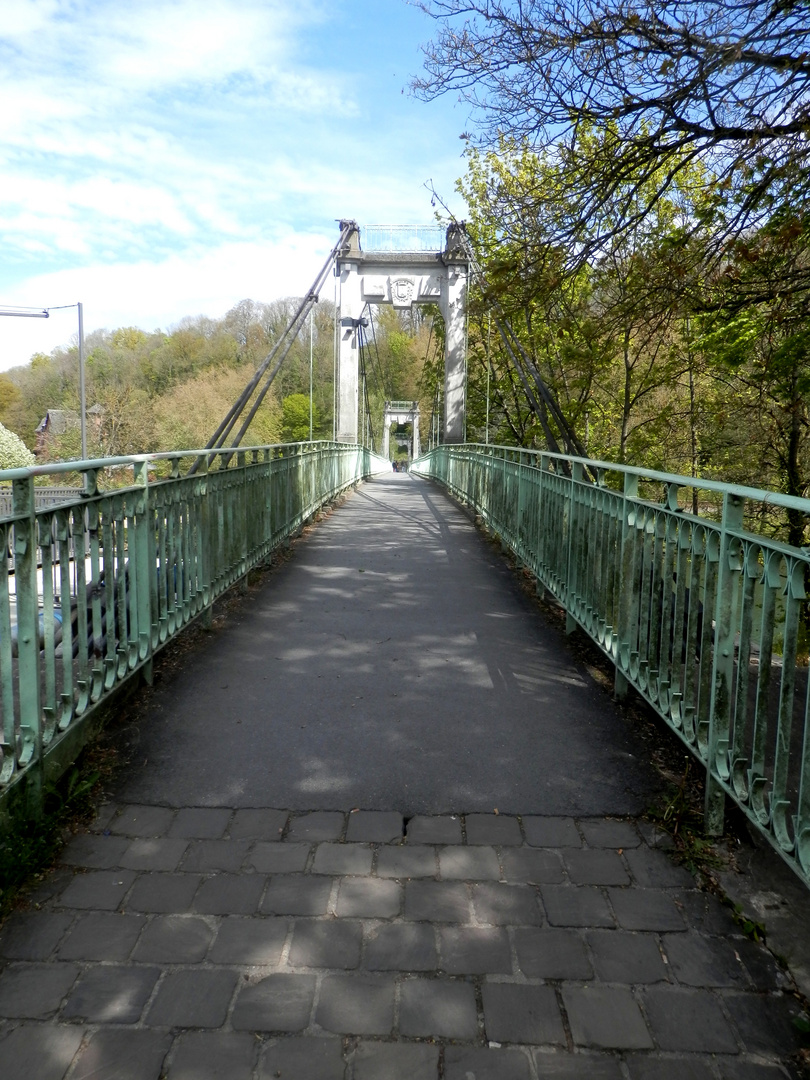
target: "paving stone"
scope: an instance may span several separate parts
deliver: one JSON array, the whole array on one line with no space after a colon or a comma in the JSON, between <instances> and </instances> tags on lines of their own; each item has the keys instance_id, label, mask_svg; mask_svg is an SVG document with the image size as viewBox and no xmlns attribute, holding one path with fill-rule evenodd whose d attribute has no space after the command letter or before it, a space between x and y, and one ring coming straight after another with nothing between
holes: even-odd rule
<instances>
[{"instance_id":1,"label":"paving stone","mask_svg":"<svg viewBox=\"0 0 810 1080\"><path fill-rule=\"evenodd\" d=\"M163 1062L172 1043L172 1035L165 1033L141 1029L121 1029L109 1028L99 1030L94 1033L80 1055L72 1074L72 1080L154 1080L161 1076Z\"/></svg>"},{"instance_id":2,"label":"paving stone","mask_svg":"<svg viewBox=\"0 0 810 1080\"><path fill-rule=\"evenodd\" d=\"M246 865L259 872L268 874L300 872L305 869L311 849L311 845L304 843L288 843L266 842L262 841L255 844L246 861Z\"/></svg>"},{"instance_id":3,"label":"paving stone","mask_svg":"<svg viewBox=\"0 0 810 1080\"><path fill-rule=\"evenodd\" d=\"M60 861L65 864L90 869L110 869L118 865L121 857L131 843L129 837L87 833L74 836L60 854Z\"/></svg>"},{"instance_id":4,"label":"paving stone","mask_svg":"<svg viewBox=\"0 0 810 1080\"><path fill-rule=\"evenodd\" d=\"M9 1080L62 1080L81 1044L84 1034L83 1029L77 1026L62 1026L23 1024L10 1032L0 1043L0 1073Z\"/></svg>"},{"instance_id":5,"label":"paving stone","mask_svg":"<svg viewBox=\"0 0 810 1080\"><path fill-rule=\"evenodd\" d=\"M81 1020L91 1023L133 1024L138 1021L160 975L160 969L156 967L142 967L105 964L93 966L85 970L71 992L62 1012L62 1018L69 1020Z\"/></svg>"},{"instance_id":6,"label":"paving stone","mask_svg":"<svg viewBox=\"0 0 810 1080\"><path fill-rule=\"evenodd\" d=\"M605 982L635 984L668 981L668 969L664 962L656 939L653 935L616 931L594 931L587 934L586 938L593 955L594 969L598 978Z\"/></svg>"},{"instance_id":7,"label":"paving stone","mask_svg":"<svg viewBox=\"0 0 810 1080\"><path fill-rule=\"evenodd\" d=\"M437 865L436 848L429 846L400 846L381 849L378 853L377 860L377 873L378 877L401 878L411 878L434 877L437 873Z\"/></svg>"},{"instance_id":8,"label":"paving stone","mask_svg":"<svg viewBox=\"0 0 810 1080\"><path fill-rule=\"evenodd\" d=\"M346 840L350 842L386 843L394 843L402 840L404 833L404 820L402 815L393 812L371 811L360 811L349 814L346 836Z\"/></svg>"},{"instance_id":9,"label":"paving stone","mask_svg":"<svg viewBox=\"0 0 810 1080\"><path fill-rule=\"evenodd\" d=\"M577 885L626 885L630 883L630 878L617 852L603 849L570 849L563 853L564 861L571 881Z\"/></svg>"},{"instance_id":10,"label":"paving stone","mask_svg":"<svg viewBox=\"0 0 810 1080\"><path fill-rule=\"evenodd\" d=\"M93 913L80 917L59 948L59 960L110 961L122 961L128 958L146 921L145 916L129 914L107 913Z\"/></svg>"},{"instance_id":11,"label":"paving stone","mask_svg":"<svg viewBox=\"0 0 810 1080\"><path fill-rule=\"evenodd\" d=\"M564 879L564 871L562 859L558 852L526 847L520 848L505 848L501 853L501 864L505 881L537 884L546 883L562 883Z\"/></svg>"},{"instance_id":12,"label":"paving stone","mask_svg":"<svg viewBox=\"0 0 810 1080\"><path fill-rule=\"evenodd\" d=\"M134 882L137 876L133 870L107 870L75 875L62 892L57 902L59 906L86 909L113 910L117 909Z\"/></svg>"},{"instance_id":13,"label":"paving stone","mask_svg":"<svg viewBox=\"0 0 810 1080\"><path fill-rule=\"evenodd\" d=\"M327 1031L347 1035L387 1035L392 1031L394 1015L395 978L391 976L369 975L333 975L323 978L314 1019L315 1023Z\"/></svg>"},{"instance_id":14,"label":"paving stone","mask_svg":"<svg viewBox=\"0 0 810 1080\"><path fill-rule=\"evenodd\" d=\"M439 1048L434 1045L399 1043L388 1043L360 1042L352 1056L353 1067L352 1080L436 1080L438 1075L439 1055Z\"/></svg>"},{"instance_id":15,"label":"paving stone","mask_svg":"<svg viewBox=\"0 0 810 1080\"><path fill-rule=\"evenodd\" d=\"M251 918L232 917L223 919L208 958L212 963L219 964L257 966L276 966L279 962L288 931L289 923L283 919Z\"/></svg>"},{"instance_id":16,"label":"paving stone","mask_svg":"<svg viewBox=\"0 0 810 1080\"><path fill-rule=\"evenodd\" d=\"M625 1050L652 1049L654 1045L638 1004L629 989L622 987L604 987L594 986L578 987L569 985L562 988L562 995L573 1039L576 1045L605 1049Z\"/></svg>"},{"instance_id":17,"label":"paving stone","mask_svg":"<svg viewBox=\"0 0 810 1080\"><path fill-rule=\"evenodd\" d=\"M565 1045L566 1039L555 993L552 987L525 984L485 982L482 992L486 1038L491 1041L512 1043Z\"/></svg>"},{"instance_id":18,"label":"paving stone","mask_svg":"<svg viewBox=\"0 0 810 1080\"><path fill-rule=\"evenodd\" d=\"M372 878L344 878L340 884L335 910L337 917L383 918L393 918L400 914L403 900L403 888L398 882L391 880L383 880Z\"/></svg>"},{"instance_id":19,"label":"paving stone","mask_svg":"<svg viewBox=\"0 0 810 1080\"><path fill-rule=\"evenodd\" d=\"M477 927L452 927L447 926L439 928L441 968L449 974L512 974L511 949L506 931L501 928Z\"/></svg>"},{"instance_id":20,"label":"paving stone","mask_svg":"<svg viewBox=\"0 0 810 1080\"><path fill-rule=\"evenodd\" d=\"M773 990L787 990L791 987L790 978L771 952L764 945L741 936L731 939L735 949L740 956L744 966L749 974L753 987L760 991Z\"/></svg>"},{"instance_id":21,"label":"paving stone","mask_svg":"<svg viewBox=\"0 0 810 1080\"><path fill-rule=\"evenodd\" d=\"M594 848L630 849L637 847L641 844L641 838L635 824L631 822L601 818L579 819L578 824L588 846Z\"/></svg>"},{"instance_id":22,"label":"paving stone","mask_svg":"<svg viewBox=\"0 0 810 1080\"><path fill-rule=\"evenodd\" d=\"M295 921L289 957L290 964L295 967L336 968L351 969L359 966L362 936L362 925L355 921L300 919Z\"/></svg>"},{"instance_id":23,"label":"paving stone","mask_svg":"<svg viewBox=\"0 0 810 1080\"><path fill-rule=\"evenodd\" d=\"M78 977L80 969L76 964L61 963L41 964L10 964L0 975L0 1016L9 1019L47 1019L56 1012Z\"/></svg>"},{"instance_id":24,"label":"paving stone","mask_svg":"<svg viewBox=\"0 0 810 1080\"><path fill-rule=\"evenodd\" d=\"M465 923L469 922L471 905L467 886L460 882L439 882L414 880L405 884L405 917L411 919L436 922L448 922Z\"/></svg>"},{"instance_id":25,"label":"paving stone","mask_svg":"<svg viewBox=\"0 0 810 1080\"><path fill-rule=\"evenodd\" d=\"M582 839L572 818L522 816L523 830L528 844L535 847L552 848L577 848L582 846Z\"/></svg>"},{"instance_id":26,"label":"paving stone","mask_svg":"<svg viewBox=\"0 0 810 1080\"><path fill-rule=\"evenodd\" d=\"M763 1055L782 1055L799 1050L802 1044L800 1033L792 1022L793 1018L801 1015L802 1011L794 1000L777 995L768 995L744 993L724 994L723 1002L736 1027L746 1049L752 1054Z\"/></svg>"},{"instance_id":27,"label":"paving stone","mask_svg":"<svg viewBox=\"0 0 810 1080\"><path fill-rule=\"evenodd\" d=\"M485 883L472 886L472 899L476 919L481 923L512 926L537 925L543 922L536 889L529 886L498 883L491 884Z\"/></svg>"},{"instance_id":28,"label":"paving stone","mask_svg":"<svg viewBox=\"0 0 810 1080\"><path fill-rule=\"evenodd\" d=\"M342 1041L337 1038L290 1037L276 1040L265 1046L257 1080L324 1080L344 1080L345 1069Z\"/></svg>"},{"instance_id":29,"label":"paving stone","mask_svg":"<svg viewBox=\"0 0 810 1080\"><path fill-rule=\"evenodd\" d=\"M498 857L494 849L490 847L476 847L453 846L438 849L440 876L445 880L500 880L500 867Z\"/></svg>"},{"instance_id":30,"label":"paving stone","mask_svg":"<svg viewBox=\"0 0 810 1080\"><path fill-rule=\"evenodd\" d=\"M667 854L662 851L653 850L644 845L627 851L624 855L633 878L638 885L647 888L693 888L695 883L691 874L683 867L675 865Z\"/></svg>"},{"instance_id":31,"label":"paving stone","mask_svg":"<svg viewBox=\"0 0 810 1080\"><path fill-rule=\"evenodd\" d=\"M478 1030L474 989L469 983L438 979L404 979L400 985L399 1028L401 1035L423 1037L431 1036L462 1040L475 1039Z\"/></svg>"},{"instance_id":32,"label":"paving stone","mask_svg":"<svg viewBox=\"0 0 810 1080\"><path fill-rule=\"evenodd\" d=\"M686 931L686 923L683 913L672 891L640 888L620 889L616 888L608 891L609 898L619 924L623 929L641 931L669 932Z\"/></svg>"},{"instance_id":33,"label":"paving stone","mask_svg":"<svg viewBox=\"0 0 810 1080\"><path fill-rule=\"evenodd\" d=\"M740 1060L735 1058L715 1058L717 1067L722 1080L786 1080L786 1073L780 1066Z\"/></svg>"},{"instance_id":34,"label":"paving stone","mask_svg":"<svg viewBox=\"0 0 810 1080\"><path fill-rule=\"evenodd\" d=\"M408 820L406 834L409 842L415 844L460 844L462 840L462 822L460 816L425 816L417 815Z\"/></svg>"},{"instance_id":35,"label":"paving stone","mask_svg":"<svg viewBox=\"0 0 810 1080\"><path fill-rule=\"evenodd\" d=\"M314 974L271 974L257 983L242 984L233 1011L231 1022L234 1029L241 1030L275 1032L296 1032L305 1029L309 1024L315 992L316 978Z\"/></svg>"},{"instance_id":36,"label":"paving stone","mask_svg":"<svg viewBox=\"0 0 810 1080\"><path fill-rule=\"evenodd\" d=\"M317 846L312 866L312 872L316 874L351 875L370 874L372 865L373 852L370 846L365 844L348 844L322 843Z\"/></svg>"},{"instance_id":37,"label":"paving stone","mask_svg":"<svg viewBox=\"0 0 810 1080\"><path fill-rule=\"evenodd\" d=\"M289 816L286 811L248 808L241 808L236 810L230 824L228 832L231 839L237 839L271 841L278 841L282 838Z\"/></svg>"},{"instance_id":38,"label":"paving stone","mask_svg":"<svg viewBox=\"0 0 810 1080\"><path fill-rule=\"evenodd\" d=\"M111 822L120 810L120 805L112 801L108 801L100 804L91 825L91 829L95 832L101 832L107 829Z\"/></svg>"},{"instance_id":39,"label":"paving stone","mask_svg":"<svg viewBox=\"0 0 810 1080\"><path fill-rule=\"evenodd\" d=\"M75 876L75 868L59 865L53 870L30 888L26 896L29 907L40 908L50 904L68 886Z\"/></svg>"},{"instance_id":40,"label":"paving stone","mask_svg":"<svg viewBox=\"0 0 810 1080\"><path fill-rule=\"evenodd\" d=\"M715 1080L715 1074L708 1063L693 1056L675 1058L644 1055L628 1055L626 1061L631 1080L692 1080Z\"/></svg>"},{"instance_id":41,"label":"paving stone","mask_svg":"<svg viewBox=\"0 0 810 1080\"><path fill-rule=\"evenodd\" d=\"M237 973L221 969L192 969L166 973L148 1010L146 1021L149 1026L209 1028L219 1027L224 1021L233 992L238 980Z\"/></svg>"},{"instance_id":42,"label":"paving stone","mask_svg":"<svg viewBox=\"0 0 810 1080\"><path fill-rule=\"evenodd\" d=\"M287 836L288 840L317 842L324 841L336 841L341 838L345 823L345 815L341 813L328 811L317 811L312 813L291 818Z\"/></svg>"},{"instance_id":43,"label":"paving stone","mask_svg":"<svg viewBox=\"0 0 810 1080\"><path fill-rule=\"evenodd\" d=\"M75 917L69 912L40 912L13 914L6 923L0 936L0 956L8 959L29 960L44 960L48 958L62 939Z\"/></svg>"},{"instance_id":44,"label":"paving stone","mask_svg":"<svg viewBox=\"0 0 810 1080\"><path fill-rule=\"evenodd\" d=\"M590 886L570 886L542 885L541 890L542 901L549 923L554 926L613 927L614 923L603 890Z\"/></svg>"},{"instance_id":45,"label":"paving stone","mask_svg":"<svg viewBox=\"0 0 810 1080\"><path fill-rule=\"evenodd\" d=\"M259 1049L257 1041L252 1035L221 1032L188 1032L180 1037L167 1074L167 1080L238 1080L252 1076L255 1060Z\"/></svg>"},{"instance_id":46,"label":"paving stone","mask_svg":"<svg viewBox=\"0 0 810 1080\"><path fill-rule=\"evenodd\" d=\"M594 1054L586 1051L573 1053L535 1049L532 1053L540 1080L625 1080L619 1060L613 1055ZM689 1080L685 1075L681 1080Z\"/></svg>"},{"instance_id":47,"label":"paving stone","mask_svg":"<svg viewBox=\"0 0 810 1080\"><path fill-rule=\"evenodd\" d=\"M110 822L108 828L113 834L147 838L165 836L168 832L174 819L175 811L164 807L139 805L126 805L121 808L121 813Z\"/></svg>"},{"instance_id":48,"label":"paving stone","mask_svg":"<svg viewBox=\"0 0 810 1080\"><path fill-rule=\"evenodd\" d=\"M141 875L137 880L128 898L126 906L128 910L151 913L168 914L176 914L190 910L194 896L202 880L202 876L198 874L178 873L153 873Z\"/></svg>"},{"instance_id":49,"label":"paving stone","mask_svg":"<svg viewBox=\"0 0 810 1080\"><path fill-rule=\"evenodd\" d=\"M590 980L594 974L583 938L575 930L561 929L543 929L527 928L514 931L514 941L519 968L527 977L558 980Z\"/></svg>"},{"instance_id":50,"label":"paving stone","mask_svg":"<svg viewBox=\"0 0 810 1080\"><path fill-rule=\"evenodd\" d=\"M188 845L188 841L181 839L157 838L140 838L132 840L120 860L120 865L129 869L147 871L171 871L176 870Z\"/></svg>"},{"instance_id":51,"label":"paving stone","mask_svg":"<svg viewBox=\"0 0 810 1080\"><path fill-rule=\"evenodd\" d=\"M467 814L465 818L465 827L467 843L471 845L495 845L500 846L521 845L523 840L518 820L514 816L481 814Z\"/></svg>"},{"instance_id":52,"label":"paving stone","mask_svg":"<svg viewBox=\"0 0 810 1080\"><path fill-rule=\"evenodd\" d=\"M217 871L238 872L248 856L251 840L232 840L212 839L192 841L189 845L181 866L184 872L192 871L207 872Z\"/></svg>"},{"instance_id":53,"label":"paving stone","mask_svg":"<svg viewBox=\"0 0 810 1080\"><path fill-rule=\"evenodd\" d=\"M432 971L437 969L438 963L433 926L420 923L397 923L381 924L367 931L363 960L363 965L367 970Z\"/></svg>"},{"instance_id":54,"label":"paving stone","mask_svg":"<svg viewBox=\"0 0 810 1080\"><path fill-rule=\"evenodd\" d=\"M231 819L232 811L226 808L193 807L180 809L167 833L168 837L174 837L190 839L218 839L223 836Z\"/></svg>"},{"instance_id":55,"label":"paving stone","mask_svg":"<svg viewBox=\"0 0 810 1080\"><path fill-rule=\"evenodd\" d=\"M681 984L698 987L727 987L748 988L749 982L747 974L739 959L733 944L725 938L678 934L662 936L662 943L672 972Z\"/></svg>"},{"instance_id":56,"label":"paving stone","mask_svg":"<svg viewBox=\"0 0 810 1080\"><path fill-rule=\"evenodd\" d=\"M664 850L672 850L675 846L675 842L672 836L664 830L650 822L642 820L640 820L635 823L639 833L647 847Z\"/></svg>"},{"instance_id":57,"label":"paving stone","mask_svg":"<svg viewBox=\"0 0 810 1080\"><path fill-rule=\"evenodd\" d=\"M738 1053L738 1046L736 1040L717 998L708 991L669 987L652 987L641 991L641 997L650 1028L660 1049L673 1052Z\"/></svg>"},{"instance_id":58,"label":"paving stone","mask_svg":"<svg viewBox=\"0 0 810 1080\"><path fill-rule=\"evenodd\" d=\"M182 964L197 963L204 959L214 935L214 931L203 918L186 915L167 915L154 918L144 929L132 954L132 959L139 962L169 964Z\"/></svg>"},{"instance_id":59,"label":"paving stone","mask_svg":"<svg viewBox=\"0 0 810 1080\"><path fill-rule=\"evenodd\" d=\"M445 1052L444 1080L531 1080L531 1071L529 1059L526 1053L516 1048L507 1048L497 1049L448 1046Z\"/></svg>"},{"instance_id":60,"label":"paving stone","mask_svg":"<svg viewBox=\"0 0 810 1080\"><path fill-rule=\"evenodd\" d=\"M718 935L739 935L739 928L733 918L731 908L721 902L712 894L695 890L689 890L671 894L682 904L688 921L691 927L704 933Z\"/></svg>"},{"instance_id":61,"label":"paving stone","mask_svg":"<svg viewBox=\"0 0 810 1080\"><path fill-rule=\"evenodd\" d=\"M275 877L271 879L261 903L260 909L263 914L284 914L314 916L326 914L332 888L332 877L291 874L286 876Z\"/></svg>"},{"instance_id":62,"label":"paving stone","mask_svg":"<svg viewBox=\"0 0 810 1080\"><path fill-rule=\"evenodd\" d=\"M198 914L240 914L247 915L256 913L265 885L265 878L260 875L245 875L219 874L202 882L194 898L193 909Z\"/></svg>"}]
</instances>

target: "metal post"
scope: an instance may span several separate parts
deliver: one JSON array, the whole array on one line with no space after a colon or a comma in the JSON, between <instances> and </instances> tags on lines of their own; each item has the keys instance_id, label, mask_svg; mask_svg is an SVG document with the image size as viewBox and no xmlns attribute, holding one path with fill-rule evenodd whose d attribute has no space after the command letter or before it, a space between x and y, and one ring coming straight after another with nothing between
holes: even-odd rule
<instances>
[{"instance_id":1,"label":"metal post","mask_svg":"<svg viewBox=\"0 0 810 1080\"><path fill-rule=\"evenodd\" d=\"M83 304L77 302L78 315L79 385L80 407L81 445L81 454L82 460L87 460L86 410L85 381L84 350L83 315Z\"/></svg>"},{"instance_id":2,"label":"metal post","mask_svg":"<svg viewBox=\"0 0 810 1080\"><path fill-rule=\"evenodd\" d=\"M313 330L314 306L310 310L310 346L309 369L309 440L313 442Z\"/></svg>"}]
</instances>

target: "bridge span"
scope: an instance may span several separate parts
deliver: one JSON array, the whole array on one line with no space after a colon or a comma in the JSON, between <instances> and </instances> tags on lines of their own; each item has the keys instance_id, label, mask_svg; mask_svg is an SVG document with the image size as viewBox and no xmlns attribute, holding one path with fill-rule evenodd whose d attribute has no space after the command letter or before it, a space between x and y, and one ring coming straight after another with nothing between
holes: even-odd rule
<instances>
[{"instance_id":1,"label":"bridge span","mask_svg":"<svg viewBox=\"0 0 810 1080\"><path fill-rule=\"evenodd\" d=\"M307 532L285 562L162 668L162 675L119 728L130 762L88 831L68 842L59 866L0 931L0 1068L4 1075L38 1080L540 1080L546 1078L798 1078L801 1035L793 980L764 946L744 935L730 910L666 853L667 837L642 817L661 787L643 740L506 567L499 545L486 538L438 485L414 474L373 473L359 488L316 466L332 499L348 496ZM193 565L183 532L195 518L194 493L207 483L254 491L238 504L247 512L259 489L249 489L249 471L289 469L309 493L303 456L229 460L222 474L198 470L173 504L171 478L148 497L163 499L156 529L159 575L146 559L148 590L157 594L156 640L197 611L203 616L217 580L208 550L192 583L183 567ZM155 674L138 652L138 620L147 598L123 571L126 550L137 566L138 538L116 549L114 521L99 548L91 549L91 580L116 550L112 603L102 611L91 588L85 626L76 618L78 651L87 653L95 618L109 633L99 648L121 668ZM228 552L229 513L205 511L223 535L222 591L242 577L257 532ZM133 650L113 641L115 619L109 613L120 599ZM308 500L287 504L298 525L315 513ZM805 941L793 941L798 966Z\"/></svg>"}]
</instances>

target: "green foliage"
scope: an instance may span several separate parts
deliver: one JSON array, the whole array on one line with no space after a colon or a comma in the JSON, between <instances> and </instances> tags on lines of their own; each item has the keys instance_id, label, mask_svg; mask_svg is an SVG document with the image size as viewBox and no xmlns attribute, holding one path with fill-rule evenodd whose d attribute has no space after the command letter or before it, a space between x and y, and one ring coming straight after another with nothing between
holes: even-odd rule
<instances>
[{"instance_id":1,"label":"green foliage","mask_svg":"<svg viewBox=\"0 0 810 1080\"><path fill-rule=\"evenodd\" d=\"M744 935L750 939L758 943L764 943L766 940L766 929L764 924L744 914L741 903L733 905L733 913L735 921Z\"/></svg>"},{"instance_id":2,"label":"green foliage","mask_svg":"<svg viewBox=\"0 0 810 1080\"><path fill-rule=\"evenodd\" d=\"M16 434L0 424L0 469L11 469L28 467L34 464L36 460L33 454Z\"/></svg>"},{"instance_id":3,"label":"green foliage","mask_svg":"<svg viewBox=\"0 0 810 1080\"><path fill-rule=\"evenodd\" d=\"M310 437L310 400L307 394L300 393L289 395L282 400L282 428L281 437L283 442L288 443L307 441ZM313 401L312 418L313 439L324 438L322 418L317 406Z\"/></svg>"}]
</instances>

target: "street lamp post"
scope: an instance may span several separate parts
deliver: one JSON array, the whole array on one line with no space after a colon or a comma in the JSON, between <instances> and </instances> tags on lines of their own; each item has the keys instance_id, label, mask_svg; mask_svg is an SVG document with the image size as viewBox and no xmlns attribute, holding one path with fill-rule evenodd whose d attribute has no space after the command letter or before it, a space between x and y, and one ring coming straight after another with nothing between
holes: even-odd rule
<instances>
[{"instance_id":1,"label":"street lamp post","mask_svg":"<svg viewBox=\"0 0 810 1080\"><path fill-rule=\"evenodd\" d=\"M87 460L86 412L84 349L83 308L82 302L72 304L53 306L49 308L41 308L6 306L0 306L0 316L21 317L48 318L52 310L62 310L76 307L78 310L78 338L79 372L80 420L81 442L81 454L82 460Z\"/></svg>"}]
</instances>

